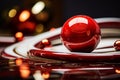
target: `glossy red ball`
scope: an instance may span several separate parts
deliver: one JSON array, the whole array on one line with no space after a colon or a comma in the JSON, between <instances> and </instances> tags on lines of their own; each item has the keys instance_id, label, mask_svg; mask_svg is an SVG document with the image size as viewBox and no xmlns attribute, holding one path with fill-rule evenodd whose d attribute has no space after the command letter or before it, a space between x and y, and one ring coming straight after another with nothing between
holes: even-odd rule
<instances>
[{"instance_id":1,"label":"glossy red ball","mask_svg":"<svg viewBox=\"0 0 120 80\"><path fill-rule=\"evenodd\" d=\"M68 19L64 24L61 31L61 39L63 43L70 51L79 52L92 52L97 46L99 42L101 37L101 33L100 28L96 21L90 17L85 15L78 15L74 16Z\"/></svg>"},{"instance_id":2,"label":"glossy red ball","mask_svg":"<svg viewBox=\"0 0 120 80\"><path fill-rule=\"evenodd\" d=\"M116 40L114 43L114 47L116 51L120 51L120 40Z\"/></svg>"}]
</instances>

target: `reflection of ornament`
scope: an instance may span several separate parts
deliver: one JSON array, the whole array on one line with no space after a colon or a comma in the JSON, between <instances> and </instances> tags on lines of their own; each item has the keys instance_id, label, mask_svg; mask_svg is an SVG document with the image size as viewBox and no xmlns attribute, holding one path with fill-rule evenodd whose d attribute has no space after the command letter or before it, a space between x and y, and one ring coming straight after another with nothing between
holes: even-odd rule
<instances>
[{"instance_id":1,"label":"reflection of ornament","mask_svg":"<svg viewBox=\"0 0 120 80\"><path fill-rule=\"evenodd\" d=\"M61 37L62 41L67 48L71 51L87 52L89 52L93 51L96 47L100 40L100 36L101 34L100 29L98 25L91 17L83 15L76 15L78 16L74 16L69 19L64 23L61 33Z\"/></svg>"},{"instance_id":2,"label":"reflection of ornament","mask_svg":"<svg viewBox=\"0 0 120 80\"><path fill-rule=\"evenodd\" d=\"M47 39L44 39L41 41L37 44L36 43L36 47L41 48L39 49L43 49L43 48L51 46L51 42Z\"/></svg>"}]
</instances>

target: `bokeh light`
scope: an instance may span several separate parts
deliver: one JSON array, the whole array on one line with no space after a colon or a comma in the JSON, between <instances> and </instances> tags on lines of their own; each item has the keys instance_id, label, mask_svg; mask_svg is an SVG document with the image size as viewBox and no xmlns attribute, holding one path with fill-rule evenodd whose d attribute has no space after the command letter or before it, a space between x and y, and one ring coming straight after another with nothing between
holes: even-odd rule
<instances>
[{"instance_id":1,"label":"bokeh light","mask_svg":"<svg viewBox=\"0 0 120 80\"><path fill-rule=\"evenodd\" d=\"M36 27L35 31L38 33L39 33L43 32L44 28L44 25L42 24L38 24Z\"/></svg>"},{"instance_id":2,"label":"bokeh light","mask_svg":"<svg viewBox=\"0 0 120 80\"><path fill-rule=\"evenodd\" d=\"M30 12L27 10L23 10L25 11L22 11L19 17L19 21L22 22L26 21L30 16Z\"/></svg>"},{"instance_id":3,"label":"bokeh light","mask_svg":"<svg viewBox=\"0 0 120 80\"><path fill-rule=\"evenodd\" d=\"M23 33L21 32L17 32L15 35L16 38L20 38L23 37Z\"/></svg>"},{"instance_id":4,"label":"bokeh light","mask_svg":"<svg viewBox=\"0 0 120 80\"><path fill-rule=\"evenodd\" d=\"M34 6L33 6L31 11L33 14L37 14L41 12L44 8L45 7L45 3L42 1L37 2Z\"/></svg>"},{"instance_id":5,"label":"bokeh light","mask_svg":"<svg viewBox=\"0 0 120 80\"><path fill-rule=\"evenodd\" d=\"M22 41L24 37L22 32L16 32L15 36L16 42Z\"/></svg>"},{"instance_id":6,"label":"bokeh light","mask_svg":"<svg viewBox=\"0 0 120 80\"><path fill-rule=\"evenodd\" d=\"M120 74L120 69L115 69L115 72L118 74Z\"/></svg>"},{"instance_id":7,"label":"bokeh light","mask_svg":"<svg viewBox=\"0 0 120 80\"><path fill-rule=\"evenodd\" d=\"M31 72L30 73L30 69L28 65L27 64L24 64L20 65L20 69L19 67L20 70L20 74L22 78L28 78Z\"/></svg>"},{"instance_id":8,"label":"bokeh light","mask_svg":"<svg viewBox=\"0 0 120 80\"><path fill-rule=\"evenodd\" d=\"M15 17L16 13L17 15L17 10L15 9L11 9L8 14L9 17L11 18Z\"/></svg>"},{"instance_id":9,"label":"bokeh light","mask_svg":"<svg viewBox=\"0 0 120 80\"><path fill-rule=\"evenodd\" d=\"M24 0L25 1L13 1L9 3L9 1L5 2L7 3L1 3L1 7L3 5L6 7L1 8L0 13L0 31L1 35L5 35L4 34L9 36L10 35L15 35L16 32L21 32L25 35L23 36L36 35L50 30L51 26L53 26L57 28L57 27L61 26L61 21L59 21L63 18L61 17L62 13L61 15L60 3L61 1L42 0L32 0L28 1Z\"/></svg>"},{"instance_id":10,"label":"bokeh light","mask_svg":"<svg viewBox=\"0 0 120 80\"><path fill-rule=\"evenodd\" d=\"M23 65L22 64L23 62L21 58L17 58L19 59L15 59L17 60L15 61L17 66Z\"/></svg>"},{"instance_id":11,"label":"bokeh light","mask_svg":"<svg viewBox=\"0 0 120 80\"><path fill-rule=\"evenodd\" d=\"M46 72L42 73L42 75L44 79L48 79L50 77L50 73L49 72Z\"/></svg>"}]
</instances>

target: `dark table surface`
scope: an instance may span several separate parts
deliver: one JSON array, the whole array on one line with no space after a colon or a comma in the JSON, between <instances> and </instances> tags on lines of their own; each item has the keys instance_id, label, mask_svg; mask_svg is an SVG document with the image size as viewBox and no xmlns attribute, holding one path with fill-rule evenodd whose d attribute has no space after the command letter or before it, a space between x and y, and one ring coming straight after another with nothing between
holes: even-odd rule
<instances>
[{"instance_id":1,"label":"dark table surface","mask_svg":"<svg viewBox=\"0 0 120 80\"><path fill-rule=\"evenodd\" d=\"M34 61L26 59L19 58L13 59L8 59L1 57L0 58L0 80L74 80L72 79L79 80L119 80L120 78L120 63L118 62L82 62L76 63L76 62L58 63L41 63ZM12 44L4 44L4 46L0 46L0 52L1 52L8 46Z\"/></svg>"}]
</instances>

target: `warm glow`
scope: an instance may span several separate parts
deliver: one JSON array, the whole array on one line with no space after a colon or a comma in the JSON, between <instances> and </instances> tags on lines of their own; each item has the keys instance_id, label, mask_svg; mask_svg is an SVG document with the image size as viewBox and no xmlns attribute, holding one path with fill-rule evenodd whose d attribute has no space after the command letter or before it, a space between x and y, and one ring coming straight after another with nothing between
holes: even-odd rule
<instances>
[{"instance_id":1,"label":"warm glow","mask_svg":"<svg viewBox=\"0 0 120 80\"><path fill-rule=\"evenodd\" d=\"M120 70L118 69L116 69L115 72L119 74L120 74Z\"/></svg>"},{"instance_id":2,"label":"warm glow","mask_svg":"<svg viewBox=\"0 0 120 80\"><path fill-rule=\"evenodd\" d=\"M44 29L44 25L42 24L38 24L40 25L37 25L35 30L37 33L41 33Z\"/></svg>"},{"instance_id":3,"label":"warm glow","mask_svg":"<svg viewBox=\"0 0 120 80\"><path fill-rule=\"evenodd\" d=\"M30 70L28 66L29 65L23 64L25 65L21 65L20 68L20 74L22 78L28 78L30 74Z\"/></svg>"},{"instance_id":4,"label":"warm glow","mask_svg":"<svg viewBox=\"0 0 120 80\"><path fill-rule=\"evenodd\" d=\"M21 32L17 32L15 35L16 42L22 41L24 37L23 38L23 33Z\"/></svg>"},{"instance_id":5,"label":"warm glow","mask_svg":"<svg viewBox=\"0 0 120 80\"><path fill-rule=\"evenodd\" d=\"M18 58L17 60L16 58L16 65L18 66L22 65L23 62L22 59Z\"/></svg>"},{"instance_id":6,"label":"warm glow","mask_svg":"<svg viewBox=\"0 0 120 80\"><path fill-rule=\"evenodd\" d=\"M27 10L23 10L25 11L22 11L19 17L19 20L22 22L26 21L30 16L30 12Z\"/></svg>"},{"instance_id":7,"label":"warm glow","mask_svg":"<svg viewBox=\"0 0 120 80\"><path fill-rule=\"evenodd\" d=\"M44 8L45 7L45 3L42 1L40 1L36 3L32 8L32 12L33 14L37 14L41 12Z\"/></svg>"},{"instance_id":8,"label":"warm glow","mask_svg":"<svg viewBox=\"0 0 120 80\"><path fill-rule=\"evenodd\" d=\"M8 16L12 18L15 17L15 16L17 13L16 9L11 9L8 14Z\"/></svg>"},{"instance_id":9,"label":"warm glow","mask_svg":"<svg viewBox=\"0 0 120 80\"><path fill-rule=\"evenodd\" d=\"M49 16L48 12L44 11L41 12L35 16L37 20L46 22L49 18Z\"/></svg>"},{"instance_id":10,"label":"warm glow","mask_svg":"<svg viewBox=\"0 0 120 80\"><path fill-rule=\"evenodd\" d=\"M20 38L23 37L23 33L21 32L17 32L15 35L16 38Z\"/></svg>"},{"instance_id":11,"label":"warm glow","mask_svg":"<svg viewBox=\"0 0 120 80\"><path fill-rule=\"evenodd\" d=\"M26 21L27 22L20 23L18 26L18 30L22 31L26 30L25 31L29 32L33 32L35 30L35 26L36 27L34 22Z\"/></svg>"},{"instance_id":12,"label":"warm glow","mask_svg":"<svg viewBox=\"0 0 120 80\"><path fill-rule=\"evenodd\" d=\"M43 73L42 75L44 79L48 79L50 76L51 75L47 72Z\"/></svg>"}]
</instances>

